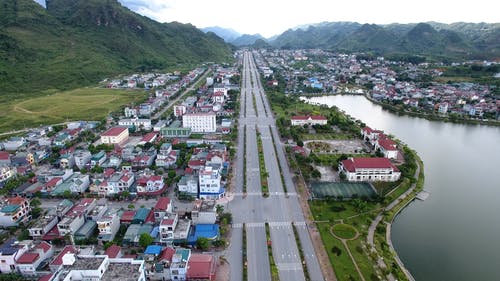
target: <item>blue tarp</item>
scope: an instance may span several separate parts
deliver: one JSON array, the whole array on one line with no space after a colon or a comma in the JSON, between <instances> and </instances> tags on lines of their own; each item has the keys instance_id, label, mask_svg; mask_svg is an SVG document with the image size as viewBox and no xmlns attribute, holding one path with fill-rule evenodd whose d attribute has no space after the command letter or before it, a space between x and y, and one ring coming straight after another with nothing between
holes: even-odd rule
<instances>
[{"instance_id":1,"label":"blue tarp","mask_svg":"<svg viewBox=\"0 0 500 281\"><path fill-rule=\"evenodd\" d=\"M195 244L198 238L206 238L212 240L216 240L219 235L219 225L215 224L199 224L194 227L194 229L190 234L187 239L188 240L188 244L193 245Z\"/></svg>"},{"instance_id":2,"label":"blue tarp","mask_svg":"<svg viewBox=\"0 0 500 281\"><path fill-rule=\"evenodd\" d=\"M144 253L146 255L159 255L161 253L162 249L162 247L158 245L148 245Z\"/></svg>"}]
</instances>

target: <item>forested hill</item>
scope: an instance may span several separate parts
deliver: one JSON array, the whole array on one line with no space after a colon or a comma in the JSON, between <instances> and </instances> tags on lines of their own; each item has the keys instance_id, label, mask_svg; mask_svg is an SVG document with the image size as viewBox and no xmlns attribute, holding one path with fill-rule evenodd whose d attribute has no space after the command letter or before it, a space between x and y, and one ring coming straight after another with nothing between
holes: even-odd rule
<instances>
[{"instance_id":1,"label":"forested hill","mask_svg":"<svg viewBox=\"0 0 500 281\"><path fill-rule=\"evenodd\" d=\"M222 39L212 33L206 34L189 24L174 23L160 23L135 13L124 7L117 0L47 0L47 10L32 0L0 0L0 93L31 93L53 88L60 89L73 88L93 83L113 74L135 71L159 70L181 64L197 63L205 61L223 62L231 60L231 49Z\"/></svg>"}]
</instances>

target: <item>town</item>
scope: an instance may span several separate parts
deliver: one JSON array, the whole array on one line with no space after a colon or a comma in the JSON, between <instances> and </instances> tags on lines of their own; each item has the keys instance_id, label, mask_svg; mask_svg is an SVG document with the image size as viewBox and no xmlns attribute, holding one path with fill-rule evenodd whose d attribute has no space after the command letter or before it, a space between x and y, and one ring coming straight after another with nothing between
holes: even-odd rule
<instances>
[{"instance_id":1,"label":"town","mask_svg":"<svg viewBox=\"0 0 500 281\"><path fill-rule=\"evenodd\" d=\"M281 75L280 80L268 78L268 84L274 86L284 82L284 93L304 95L309 94L367 94L374 100L395 106L399 105L401 110L417 113L425 113L444 116L449 115L456 119L465 118L498 120L500 103L498 96L499 89L493 85L459 81L454 82L443 73L447 68L471 66L472 69L487 69L492 79L499 76L500 70L497 64L491 61L456 63L432 63L415 61L411 62L390 60L383 57L371 57L365 54L350 54L334 53L321 50L277 50L271 51L261 50L262 54L269 65L263 71L265 77L273 77L273 69L279 71Z\"/></svg>"},{"instance_id":2,"label":"town","mask_svg":"<svg viewBox=\"0 0 500 281\"><path fill-rule=\"evenodd\" d=\"M2 197L0 204L0 219L2 243L0 247L1 273L16 273L28 279L51 280L71 280L81 275L88 279L93 276L108 280L119 278L125 280L186 280L215 280L218 264L224 260L216 251L225 247L232 214L224 211L226 187L230 183L231 161L234 150L230 140L239 89L239 73L237 68L214 65L192 70L182 76L180 72L161 74L136 74L116 79L107 79L100 84L107 88L144 88L152 93L144 103L124 107L122 113L113 113L104 121L74 121L63 125L43 126L29 130L26 134L9 138L1 143L0 160L0 182Z\"/></svg>"}]
</instances>

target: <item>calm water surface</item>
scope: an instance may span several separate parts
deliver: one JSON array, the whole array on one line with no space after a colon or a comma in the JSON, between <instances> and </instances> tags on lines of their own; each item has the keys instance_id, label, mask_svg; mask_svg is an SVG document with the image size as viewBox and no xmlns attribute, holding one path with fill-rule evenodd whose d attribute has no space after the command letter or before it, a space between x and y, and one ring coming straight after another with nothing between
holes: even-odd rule
<instances>
[{"instance_id":1,"label":"calm water surface","mask_svg":"<svg viewBox=\"0 0 500 281\"><path fill-rule=\"evenodd\" d=\"M425 189L432 194L425 202L415 201L402 211L395 221L392 230L392 239L399 256L416 279L420 281L500 280L500 128L495 127L464 125L438 122L393 114L372 103L361 96L330 96L309 98L310 102L336 106L352 116L361 120L373 128L380 129L395 136L417 151L425 165Z\"/></svg>"}]
</instances>

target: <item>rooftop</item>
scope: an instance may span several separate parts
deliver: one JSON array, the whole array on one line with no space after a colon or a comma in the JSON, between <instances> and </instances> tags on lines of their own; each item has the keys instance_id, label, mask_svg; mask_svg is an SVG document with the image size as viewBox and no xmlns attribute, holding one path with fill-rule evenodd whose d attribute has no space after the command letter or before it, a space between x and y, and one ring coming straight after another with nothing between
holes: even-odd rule
<instances>
[{"instance_id":1,"label":"rooftop","mask_svg":"<svg viewBox=\"0 0 500 281\"><path fill-rule=\"evenodd\" d=\"M109 129L100 136L117 136L119 135L124 131L129 129L126 127L114 127Z\"/></svg>"},{"instance_id":2,"label":"rooftop","mask_svg":"<svg viewBox=\"0 0 500 281\"><path fill-rule=\"evenodd\" d=\"M137 263L138 264L128 263L121 263L111 262L108 267L101 279L101 281L118 281L116 280L125 281L134 281L138 280L141 275L140 267L141 269L141 264Z\"/></svg>"}]
</instances>

